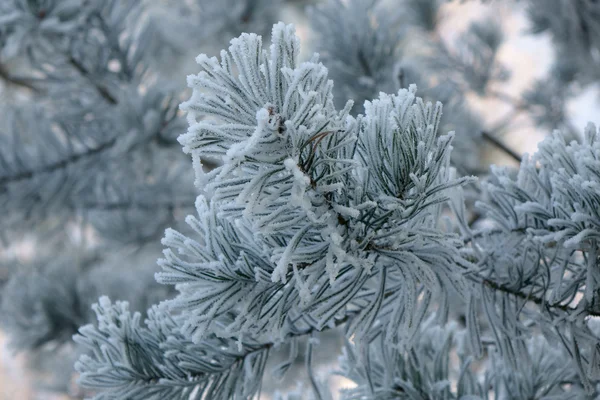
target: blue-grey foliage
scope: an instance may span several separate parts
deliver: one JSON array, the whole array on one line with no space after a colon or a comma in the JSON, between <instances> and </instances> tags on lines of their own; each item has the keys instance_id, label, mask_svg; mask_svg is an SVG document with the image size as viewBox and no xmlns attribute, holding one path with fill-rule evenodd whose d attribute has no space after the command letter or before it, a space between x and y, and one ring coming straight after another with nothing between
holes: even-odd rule
<instances>
[{"instance_id":1,"label":"blue-grey foliage","mask_svg":"<svg viewBox=\"0 0 600 400\"><path fill-rule=\"evenodd\" d=\"M188 160L180 151L176 138L185 125L185 119L177 109L186 88L162 79L164 67L158 64L155 50L159 44L169 43L151 25L148 1L93 1L9 0L0 4L0 79L3 83L0 128L0 195L3 277L1 322L16 348L39 353L54 345L66 350L78 326L94 319L89 307L103 294L130 301L133 307L142 311L168 295L169 290L156 284L153 277L157 248L147 244L157 242L166 227L174 225L179 212L193 209L196 192L192 185L193 175L187 166ZM32 240L32 249L24 257L13 259L11 251ZM135 250L146 257L130 257Z\"/></svg>"},{"instance_id":2,"label":"blue-grey foliage","mask_svg":"<svg viewBox=\"0 0 600 400\"><path fill-rule=\"evenodd\" d=\"M498 23L491 20L487 20L480 22L473 22L465 32L456 40L455 49L451 50L441 41L437 50L443 55L439 57L434 57L431 62L434 63L436 69L443 70L447 78L464 86L479 94L484 94L488 85L491 81L505 81L508 77L508 71L496 62L496 57L503 40L502 28Z\"/></svg>"},{"instance_id":3,"label":"blue-grey foliage","mask_svg":"<svg viewBox=\"0 0 600 400\"><path fill-rule=\"evenodd\" d=\"M151 274L145 273L153 263L152 256L146 253L105 255L99 250L91 254L80 252L73 255L68 255L49 260L43 259L34 263L18 265L18 269L3 288L1 321L4 330L12 336L12 345L19 349L38 349L47 344L68 342L73 334L77 332L78 327L94 319L91 306L102 295L118 296L127 301L136 309L145 310L168 295L170 288L156 284ZM127 270L116 272L115 259L132 264ZM67 252L75 250L67 248Z\"/></svg>"},{"instance_id":4,"label":"blue-grey foliage","mask_svg":"<svg viewBox=\"0 0 600 400\"><path fill-rule=\"evenodd\" d=\"M498 89L510 78L510 69L498 61L504 35L499 21L476 20L451 42L441 35L446 7L441 0L325 0L308 11L317 53L305 61L300 59L300 41L293 26L279 22L285 1L163 1L7 0L0 4L0 81L5 82L0 127L0 226L7 255L0 260L0 322L16 348L44 358L56 348L57 366L78 356L75 367L82 394L97 399L252 399L278 384L273 382L303 364L308 382L274 394L276 399L335 398L315 363L315 353L334 353L318 341L324 331L345 339L336 372L355 384L339 393L342 399L600 399L600 132L590 123L579 139L566 110L570 98L598 80L598 6L593 0L528 1L533 32L551 32L558 56L548 76L515 98ZM537 154L521 156L507 149L499 136L522 114L546 130L561 128L540 143ZM507 102L512 111L495 126L488 126L469 106L472 97ZM519 161L519 168L493 166L486 176L480 156L484 139ZM190 50L199 48L199 73L188 76L186 90L174 77L182 74ZM155 266L157 240L165 229L162 257ZM228 49L209 57L233 36ZM272 28L268 46L262 38ZM68 391L66 381L54 389Z\"/></svg>"},{"instance_id":5,"label":"blue-grey foliage","mask_svg":"<svg viewBox=\"0 0 600 400\"><path fill-rule=\"evenodd\" d=\"M52 17L56 11L61 16L67 4L50 1L17 1L14 12L16 21L33 17L30 32L27 25L9 19L1 25L0 32L7 37L6 49L14 38L28 38L39 33L44 39L33 41L31 50L23 45L18 47L33 76L30 85L43 92L36 105L7 105L1 136L0 204L12 215L9 220L38 222L43 218L71 217L82 214L100 227L99 231L114 239L125 242L154 235L170 223L173 209L192 206L195 193L187 188L185 170L181 169L184 160L175 149L175 138L183 120L177 114L178 90L167 86L148 86L153 78L146 59L149 55L143 51L147 43L147 24L132 24L134 18L139 17L141 2L95 2L82 4L77 12L78 24L59 29L61 37L41 33L47 26L62 23L62 19ZM151 198L145 193L163 193ZM148 225L150 214L153 221Z\"/></svg>"},{"instance_id":6,"label":"blue-grey foliage","mask_svg":"<svg viewBox=\"0 0 600 400\"><path fill-rule=\"evenodd\" d=\"M559 129L573 139L578 133L577 129L570 124L566 109L567 100L581 93L582 89L596 85L600 78L600 4L592 0L552 0L548 1L530 0L527 3L527 10L530 22L530 32L534 34L549 34L554 45L554 62L549 74L526 93L524 98L526 107L533 106L534 119L538 124L547 126L551 129Z\"/></svg>"},{"instance_id":7,"label":"blue-grey foliage","mask_svg":"<svg viewBox=\"0 0 600 400\"><path fill-rule=\"evenodd\" d=\"M390 93L397 91L401 85L401 79L397 76L396 65L401 58L400 45L402 29L397 8L390 10L381 0L353 0L345 2L340 0L331 0L310 9L309 16L314 31L318 33L316 48L330 72L330 77L336 84L335 88L338 105L343 107L346 99L352 99L360 110L365 101L376 97L381 90Z\"/></svg>"},{"instance_id":8,"label":"blue-grey foliage","mask_svg":"<svg viewBox=\"0 0 600 400\"><path fill-rule=\"evenodd\" d=\"M555 45L557 65L563 65L561 69L570 71L568 75L561 77L563 81L579 80L584 82L595 81L599 80L600 54L600 4L593 0L552 0L548 1L540 0L529 0L528 11L531 23L531 32L536 33L549 32Z\"/></svg>"},{"instance_id":9,"label":"blue-grey foliage","mask_svg":"<svg viewBox=\"0 0 600 400\"><path fill-rule=\"evenodd\" d=\"M450 165L452 134L437 137L442 105L427 104L415 96L416 86L365 103L365 115L349 116L350 103L337 112L326 70L315 55L309 62L298 64L299 42L291 26L274 25L270 49L264 51L260 36L242 33L218 59L200 55L197 60L204 71L187 79L194 93L181 107L188 112L189 130L179 138L185 152L191 153L199 195L196 204L197 215L186 219L196 234L191 236L169 229L163 242L167 247L157 281L175 286L180 295L162 304L160 312L170 316L173 325L164 339L149 339L160 330L150 319L146 330L123 309L117 313L126 323L108 329L103 311L99 313L99 328L85 327L79 339L96 353L78 364L84 385L99 390L97 398L172 396L224 398L250 398L260 387L248 383L262 380L265 350L298 337L344 324L344 333L351 341L341 365L343 374L359 384L344 394L347 398L490 398L575 398L594 393L598 372L595 328L585 321L597 314L594 267L597 262L597 176L598 139L595 127L588 127L585 142L568 145L557 136L544 142L536 159L524 159L519 176L494 169L481 208L500 226L475 232L465 224L460 186L470 180L456 177ZM189 366L165 345L139 344L147 354L132 354L126 337L167 343L188 342L189 356L214 358L210 371L180 372ZM451 204L460 225L462 238L439 224L444 204ZM457 295L465 303L464 328L444 324ZM140 363L159 368L144 379L137 370ZM324 387L311 377L314 396L324 398ZM207 173L201 162L205 159L219 160L219 165ZM113 365L123 365L122 374L106 375ZM111 344L108 348L90 339L99 335ZM459 353L459 363L450 360L451 348ZM217 337L226 342L217 349L211 343ZM576 306L569 305L579 292L583 297ZM554 382L559 376L568 380L569 386ZM434 305L438 314L426 318ZM549 342L561 345L550 352ZM243 373L238 364L249 363Z\"/></svg>"}]
</instances>

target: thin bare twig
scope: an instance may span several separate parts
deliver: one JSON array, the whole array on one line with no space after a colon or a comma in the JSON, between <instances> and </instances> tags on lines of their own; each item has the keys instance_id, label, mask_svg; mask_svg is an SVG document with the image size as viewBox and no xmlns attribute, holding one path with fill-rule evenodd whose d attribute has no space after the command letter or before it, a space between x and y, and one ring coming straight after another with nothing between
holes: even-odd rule
<instances>
[{"instance_id":1,"label":"thin bare twig","mask_svg":"<svg viewBox=\"0 0 600 400\"><path fill-rule=\"evenodd\" d=\"M498 148L518 162L521 163L522 159L520 155L516 152L508 147L502 142L496 138L486 131L482 131L482 137L489 142Z\"/></svg>"}]
</instances>

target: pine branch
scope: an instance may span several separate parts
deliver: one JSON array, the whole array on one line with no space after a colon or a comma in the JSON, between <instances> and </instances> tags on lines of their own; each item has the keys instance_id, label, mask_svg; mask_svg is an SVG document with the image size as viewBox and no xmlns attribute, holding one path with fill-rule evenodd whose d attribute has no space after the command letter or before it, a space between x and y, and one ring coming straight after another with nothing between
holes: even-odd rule
<instances>
[{"instance_id":1,"label":"pine branch","mask_svg":"<svg viewBox=\"0 0 600 400\"><path fill-rule=\"evenodd\" d=\"M104 211L115 210L128 210L132 209L151 210L155 210L160 208L164 208L170 211L177 209L193 207L195 199L195 197L183 200L176 199L165 201L154 201L156 202L134 200L128 201L126 200L113 202L91 201L87 201L76 205L77 208L82 208L88 210L100 210Z\"/></svg>"},{"instance_id":2,"label":"pine branch","mask_svg":"<svg viewBox=\"0 0 600 400\"><path fill-rule=\"evenodd\" d=\"M543 298L534 296L530 293L524 293L521 291L510 288L504 285L499 284L488 278L473 274L472 272L468 272L467 277L475 282L483 284L494 290L504 293L509 294L537 305L541 308L541 311L546 311L557 310L567 314L568 315L572 315L574 311L579 314L584 313L589 316L596 317L600 317L600 312L592 310L588 308L582 309L578 307L572 307L568 305L558 303L550 304Z\"/></svg>"},{"instance_id":3,"label":"pine branch","mask_svg":"<svg viewBox=\"0 0 600 400\"><path fill-rule=\"evenodd\" d=\"M107 24L105 18L99 13L95 13L91 16L96 17L99 22L103 33L115 54L118 60L127 81L130 81L133 77L133 73L127 59L127 52L122 49L120 44L118 35L113 28ZM126 10L130 14L134 8L140 6L133 3L134 4L132 9ZM142 11L138 9L138 13Z\"/></svg>"},{"instance_id":4,"label":"pine branch","mask_svg":"<svg viewBox=\"0 0 600 400\"><path fill-rule=\"evenodd\" d=\"M96 155L108 150L116 143L116 138L114 138L94 148L88 149L87 151L75 154L56 162L37 168L26 171L23 171L13 175L0 176L0 185L12 183L34 178L35 176L55 172L59 170L64 169L76 163L82 159Z\"/></svg>"},{"instance_id":5,"label":"pine branch","mask_svg":"<svg viewBox=\"0 0 600 400\"><path fill-rule=\"evenodd\" d=\"M92 352L87 356L83 356L75 367L81 373L80 380L82 385L91 389L102 389L97 398L147 398L151 395L170 396L169 398L189 398L192 392L196 393L194 399L199 399L209 395L211 399L222 399L237 398L233 393L253 396L259 388L269 352L273 347L285 341L314 334L318 330L314 326L292 332L280 340L266 342L238 341L212 336L194 344L182 335L176 322L162 310L155 308L151 310L145 328L139 325L140 313L130 314L127 303L117 302L113 305L104 297L93 307L98 316L98 326L85 325L74 339ZM344 317L322 330L332 329L350 321L355 314L347 313ZM114 369L114 373L104 377L107 368Z\"/></svg>"},{"instance_id":6,"label":"pine branch","mask_svg":"<svg viewBox=\"0 0 600 400\"><path fill-rule=\"evenodd\" d=\"M114 105L118 104L118 100L109 92L107 88L103 86L94 80L84 66L78 61L74 57L70 56L68 60L69 64L76 70L78 71L80 75L84 78L94 87L101 97L105 99L109 104Z\"/></svg>"},{"instance_id":7,"label":"pine branch","mask_svg":"<svg viewBox=\"0 0 600 400\"><path fill-rule=\"evenodd\" d=\"M346 311L345 315L341 318L336 319L331 325L328 325L320 329L315 326L312 326L304 330L291 332L283 339L285 341L290 339L299 338L307 336L312 336L318 333L323 332L329 331L340 327L345 324L351 322L352 318L356 317L359 313L359 311ZM258 348L246 354L244 357L246 357L257 352L268 350L277 345L281 344L281 341L266 342L258 346Z\"/></svg>"}]
</instances>

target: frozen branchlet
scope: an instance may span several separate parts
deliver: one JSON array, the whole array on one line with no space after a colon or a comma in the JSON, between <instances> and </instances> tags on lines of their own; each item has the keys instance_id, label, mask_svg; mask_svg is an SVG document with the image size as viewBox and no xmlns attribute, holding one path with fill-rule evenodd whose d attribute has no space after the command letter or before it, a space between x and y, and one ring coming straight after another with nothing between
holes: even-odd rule
<instances>
[{"instance_id":1,"label":"frozen branchlet","mask_svg":"<svg viewBox=\"0 0 600 400\"><path fill-rule=\"evenodd\" d=\"M340 112L335 109L326 70L314 56L312 62L297 63L299 44L292 26L274 25L270 51L263 50L261 37L246 33L233 40L228 52L222 52L220 61L202 56L197 58L204 71L188 80L195 92L182 108L188 111L189 131L178 139L193 159L217 158L222 164L208 173L197 167L197 178L203 193L197 200L198 217L188 217L188 223L199 237L191 238L170 229L162 243L168 246L157 279L164 284L174 284L181 294L167 303L183 334L201 350L214 335L240 343L242 350L245 339L270 344L345 323L349 332L366 341L372 326L386 327L386 340L392 345L409 346L432 301L444 302L449 292L465 292L461 273L467 266L458 249L462 242L438 227L438 217L451 189L467 181L451 178L449 165L452 135L436 137L442 105L426 104L415 96L416 86L366 103L366 115L355 118L348 116L349 104ZM107 361L96 358L92 368L99 371ZM83 380L84 385L95 387L95 380ZM80 367L85 376L92 376L86 367Z\"/></svg>"},{"instance_id":2,"label":"frozen branchlet","mask_svg":"<svg viewBox=\"0 0 600 400\"><path fill-rule=\"evenodd\" d=\"M433 265L454 263L459 257L452 239L445 241L436 229L436 216L447 189L462 182L448 180L450 137L435 139L441 108L415 100L414 88L367 104L367 116L355 119L336 112L332 105L331 85L322 66L313 62L296 65L298 43L290 28L280 24L274 27L270 57L260 49L260 37L247 34L233 40L229 53L221 53L221 63L201 56L199 61L206 71L189 79L195 90L191 100L182 106L189 111L190 130L179 139L193 158L219 157L224 164L207 174L199 170L209 200L199 199L200 224L191 220L192 224L202 230L202 239L193 241L172 233L164 242L189 258L185 261L177 259L172 251L167 251L160 280L166 283L180 282L180 288L201 279L174 302L178 309L191 309L184 304L196 304L192 312L206 322L189 324L200 334L216 313L240 308L237 324L229 328L231 335L264 333L267 327L281 332L287 313L299 314L300 307L314 310L313 317L322 328L349 306L353 292L340 290L359 290L370 282L378 282L379 290L365 289L377 308L383 305L380 301L384 288L396 279L396 272L376 272L402 254L411 255L404 272L435 287L440 281L457 283L452 271L438 271ZM225 270L244 268L236 275L248 277L232 287L233 281L226 285L231 292L226 304L207 294L222 295L222 289L206 289L215 282L207 281L185 265L198 266L197 249L204 248L203 269L230 275L222 284L237 276ZM253 300L265 296L275 300L279 295L289 300L284 308L271 308L277 317L266 313ZM406 306L396 310L396 323L409 320L403 310L415 311ZM410 304L416 304L418 292L406 289ZM209 309L198 308L197 292L207 296L203 301ZM439 250L439 254L420 251L428 247ZM392 154L406 152L406 158L395 159ZM375 258L380 258L382 266L373 266ZM237 76L233 74L231 62L236 63ZM226 251L223 242L234 247ZM216 222L221 218L235 223ZM180 277L184 269L189 278Z\"/></svg>"},{"instance_id":3,"label":"frozen branchlet","mask_svg":"<svg viewBox=\"0 0 600 400\"><path fill-rule=\"evenodd\" d=\"M598 214L600 199L600 135L593 124L586 127L583 143L572 142L567 144L560 133L556 132L540 144L538 153L524 160L519 171L497 168L493 170L492 178L485 186L488 200L479 204L497 225L493 230L481 233L481 237L473 239L481 256L480 267L484 280L481 289L481 300L492 327L498 324L500 319L512 315L511 329L514 333L527 331L521 320L530 321L540 326L554 325L555 331L544 332L557 340L562 339L567 349L574 359L583 383L589 391L596 374L596 345L598 338L586 324L586 320L599 314L600 278L598 274L600 220ZM505 344L499 349L516 363L515 346L518 342L495 328L499 341ZM523 300L532 299L540 308L523 307ZM505 296L498 297L493 292L498 289L505 291Z\"/></svg>"},{"instance_id":4,"label":"frozen branchlet","mask_svg":"<svg viewBox=\"0 0 600 400\"><path fill-rule=\"evenodd\" d=\"M179 333L176 321L160 307L151 309L143 327L141 323L141 314L131 313L126 302L112 303L104 296L94 308L98 318L98 327L88 326L82 327L76 341L87 348L94 349L94 354L82 356L75 367L81 374L81 383L97 391L96 399L198 399L206 397L213 399L249 398L258 390L270 347L264 344L249 342L237 343L211 335L199 345L193 343Z\"/></svg>"},{"instance_id":5,"label":"frozen branchlet","mask_svg":"<svg viewBox=\"0 0 600 400\"><path fill-rule=\"evenodd\" d=\"M468 347L468 332L451 323L444 326L438 325L434 314L422 323L419 329L418 338L409 352L387 347L381 336L374 337L367 351L359 351L350 342L346 346L340 363L342 367L340 374L354 382L357 386L352 389L342 389L340 398L349 400L390 398L397 399L417 399L421 398L444 399L475 399L479 400L500 399L535 398L585 398L584 387L576 384L567 389L560 383L565 381L576 382L577 378L574 365L564 351L551 347L545 339L537 337L527 340L520 364L515 367L507 363L495 353L480 368L485 372L478 375L473 367L478 361ZM457 361L449 354L455 350Z\"/></svg>"},{"instance_id":6,"label":"frozen branchlet","mask_svg":"<svg viewBox=\"0 0 600 400\"><path fill-rule=\"evenodd\" d=\"M588 251L595 248L588 243L599 239L598 234L600 223L596 205L600 200L600 177L598 170L600 163L600 134L592 123L586 127L582 143L572 142L567 144L560 133L556 132L541 144L537 154L522 164L516 179L512 179L500 170L495 173L497 184L488 185L491 198L504 215L496 219L508 229L528 229L543 243L557 243L565 247ZM514 203L514 210L510 215L505 208L501 208L502 198L511 198Z\"/></svg>"}]
</instances>

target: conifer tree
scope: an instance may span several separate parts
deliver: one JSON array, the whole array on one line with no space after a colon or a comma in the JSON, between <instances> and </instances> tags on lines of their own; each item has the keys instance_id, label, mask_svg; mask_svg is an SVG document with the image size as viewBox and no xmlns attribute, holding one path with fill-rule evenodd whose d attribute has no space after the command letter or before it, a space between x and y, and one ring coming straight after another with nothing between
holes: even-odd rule
<instances>
[{"instance_id":1,"label":"conifer tree","mask_svg":"<svg viewBox=\"0 0 600 400\"><path fill-rule=\"evenodd\" d=\"M276 399L600 399L600 214L600 132L592 122L581 130L571 122L566 103L599 80L595 68L600 32L594 16L600 12L594 0L515 1L527 11L532 34L550 34L557 57L547 76L516 97L500 90L512 71L498 59L504 36L499 20L475 20L451 42L442 33L446 4L437 0L324 0L310 5L306 11L316 54L303 58L295 26L276 21L306 6L282 1L175 1L8 0L0 4L0 80L9 101L3 103L0 137L0 195L3 254L0 260L0 327L10 335L12 345L51 370L52 390L95 399L252 399L274 390ZM549 133L534 155L520 155L505 145L503 135L524 118ZM471 107L472 97L506 103L510 112L492 126ZM334 372L352 382L350 387L334 392L317 364L320 355L340 356ZM484 166L482 154L491 148L509 155L517 166ZM185 88L177 82L186 69L190 52L202 51ZM279 383L302 368L307 383L293 391ZM57 366L75 364L78 389L72 387L71 369ZM25 258L18 252L29 245L32 249Z\"/></svg>"},{"instance_id":2,"label":"conifer tree","mask_svg":"<svg viewBox=\"0 0 600 400\"><path fill-rule=\"evenodd\" d=\"M597 334L589 318L597 315L596 284L599 188L598 162L600 133L590 124L583 142L566 144L558 133L544 142L532 160L525 158L516 177L497 168L485 187L487 199L479 207L499 225L491 229L474 231L464 224L462 187L473 179L458 177L450 164L453 134L437 136L443 105L427 103L417 97L415 85L364 103L365 115L349 116L350 102L339 112L334 106L331 81L316 55L308 62L298 63L299 41L292 26L274 25L270 49L263 49L260 35L242 33L219 58L198 57L201 73L187 78L194 94L181 108L188 112L189 130L179 138L185 152L191 154L200 195L196 203L197 215L186 220L196 233L191 237L170 229L162 241L166 248L157 281L177 287L178 296L152 309L145 323L123 303L103 298L95 308L99 325L83 327L75 340L93 351L77 363L83 385L97 391L97 398L250 398L258 395L271 348L341 326L348 343L341 364L343 374L358 384L355 389L341 393L344 398L559 398L595 395L598 376ZM448 303L455 297L465 300L465 328L448 322ZM462 229L454 232L440 224L442 211L449 203ZM326 389L311 375L312 395L327 399ZM223 163L206 174L201 163L206 158L219 158ZM307 369L311 370L312 341L308 340ZM452 348L459 356L459 362L450 362Z\"/></svg>"}]
</instances>

